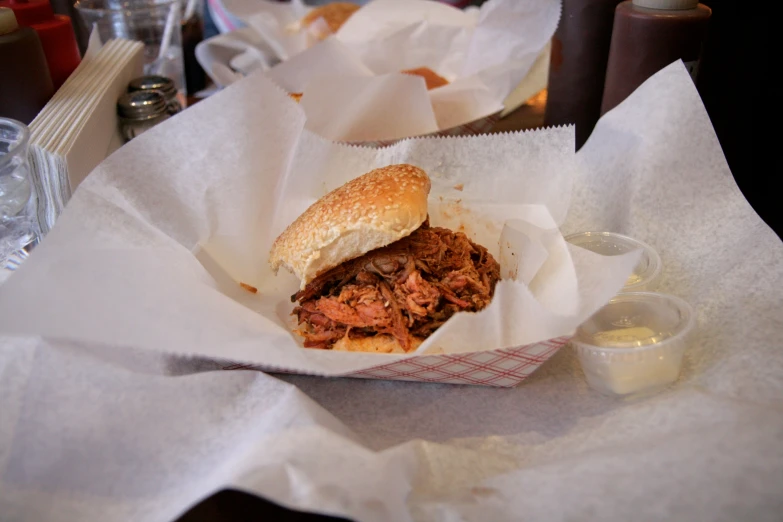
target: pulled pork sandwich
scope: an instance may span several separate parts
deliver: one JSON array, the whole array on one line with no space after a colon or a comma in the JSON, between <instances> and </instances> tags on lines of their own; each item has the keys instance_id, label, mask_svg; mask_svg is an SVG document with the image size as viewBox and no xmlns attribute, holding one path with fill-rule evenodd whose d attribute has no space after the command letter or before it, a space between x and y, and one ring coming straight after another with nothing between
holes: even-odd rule
<instances>
[{"instance_id":1,"label":"pulled pork sandwich","mask_svg":"<svg viewBox=\"0 0 783 522\"><path fill-rule=\"evenodd\" d=\"M270 252L270 265L276 272L282 265L301 279L300 289L291 299L298 304L292 313L298 318L298 333L303 336L305 347L338 350L387 353L411 351L457 312L477 312L490 304L499 275L499 265L487 249L471 241L465 234L429 225L426 205L431 182L424 171L412 165L400 164L374 170L347 183L314 203L277 238Z\"/></svg>"}]
</instances>

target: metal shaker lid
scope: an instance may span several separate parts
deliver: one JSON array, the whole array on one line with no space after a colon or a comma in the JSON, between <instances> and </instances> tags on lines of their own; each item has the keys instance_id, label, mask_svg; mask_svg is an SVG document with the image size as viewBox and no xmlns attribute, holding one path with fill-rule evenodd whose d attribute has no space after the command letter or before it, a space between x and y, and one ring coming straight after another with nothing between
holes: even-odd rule
<instances>
[{"instance_id":1,"label":"metal shaker lid","mask_svg":"<svg viewBox=\"0 0 783 522\"><path fill-rule=\"evenodd\" d=\"M166 98L162 92L153 90L142 90L123 94L118 101L117 108L119 115L124 118L138 120L144 120L153 118L166 112Z\"/></svg>"},{"instance_id":2,"label":"metal shaker lid","mask_svg":"<svg viewBox=\"0 0 783 522\"><path fill-rule=\"evenodd\" d=\"M176 97L177 93L173 80L167 77L156 75L149 75L137 78L131 81L128 86L128 92L154 90L162 92L166 98L168 100Z\"/></svg>"}]
</instances>

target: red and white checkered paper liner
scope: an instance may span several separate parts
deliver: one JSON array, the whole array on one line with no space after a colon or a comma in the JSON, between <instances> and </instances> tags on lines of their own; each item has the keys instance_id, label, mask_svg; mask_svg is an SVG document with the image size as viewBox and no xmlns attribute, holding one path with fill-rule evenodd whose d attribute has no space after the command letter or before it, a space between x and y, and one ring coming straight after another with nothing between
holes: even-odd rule
<instances>
[{"instance_id":1,"label":"red and white checkered paper liner","mask_svg":"<svg viewBox=\"0 0 783 522\"><path fill-rule=\"evenodd\" d=\"M513 348L456 354L422 355L379 365L371 368L333 377L349 377L354 378L476 385L498 387L513 387L520 383L568 342L571 337L560 337L540 342ZM236 364L223 367L224 370L256 370L271 373L303 373L295 370L259 365L246 365Z\"/></svg>"},{"instance_id":2,"label":"red and white checkered paper liner","mask_svg":"<svg viewBox=\"0 0 783 522\"><path fill-rule=\"evenodd\" d=\"M501 111L497 113L457 126L425 135L415 136L416 138L429 137L460 136L475 135L487 133L491 130L495 123L499 122ZM408 138L401 138L401 139L377 141L370 141L348 142L348 144L373 148L381 148L389 146Z\"/></svg>"}]
</instances>

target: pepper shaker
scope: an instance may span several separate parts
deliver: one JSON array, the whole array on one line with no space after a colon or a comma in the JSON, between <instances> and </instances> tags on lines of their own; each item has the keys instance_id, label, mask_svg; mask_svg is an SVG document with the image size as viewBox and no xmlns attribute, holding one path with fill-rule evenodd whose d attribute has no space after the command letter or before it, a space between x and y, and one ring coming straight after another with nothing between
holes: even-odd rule
<instances>
[{"instance_id":1,"label":"pepper shaker","mask_svg":"<svg viewBox=\"0 0 783 522\"><path fill-rule=\"evenodd\" d=\"M166 97L160 91L148 90L128 92L122 95L118 102L117 108L121 133L126 143L171 116L167 109Z\"/></svg>"}]
</instances>

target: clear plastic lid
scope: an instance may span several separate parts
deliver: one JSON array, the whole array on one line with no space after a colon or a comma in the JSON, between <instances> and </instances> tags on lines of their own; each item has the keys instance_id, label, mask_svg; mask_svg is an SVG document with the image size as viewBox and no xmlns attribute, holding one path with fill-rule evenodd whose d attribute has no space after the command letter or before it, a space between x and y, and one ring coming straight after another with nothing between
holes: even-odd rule
<instances>
[{"instance_id":1,"label":"clear plastic lid","mask_svg":"<svg viewBox=\"0 0 783 522\"><path fill-rule=\"evenodd\" d=\"M649 292L620 293L578 328L574 340L578 343L600 349L605 349L616 353L620 351L637 351L654 346L660 346L679 339L684 336L693 328L694 320L692 309L684 300L675 296Z\"/></svg>"},{"instance_id":2,"label":"clear plastic lid","mask_svg":"<svg viewBox=\"0 0 783 522\"><path fill-rule=\"evenodd\" d=\"M616 233L587 231L566 236L565 240L572 244L599 254L608 256L624 254L638 249L642 249L642 255L638 264L622 289L625 292L654 290L660 277L662 265L659 255L651 246L641 241Z\"/></svg>"}]
</instances>

